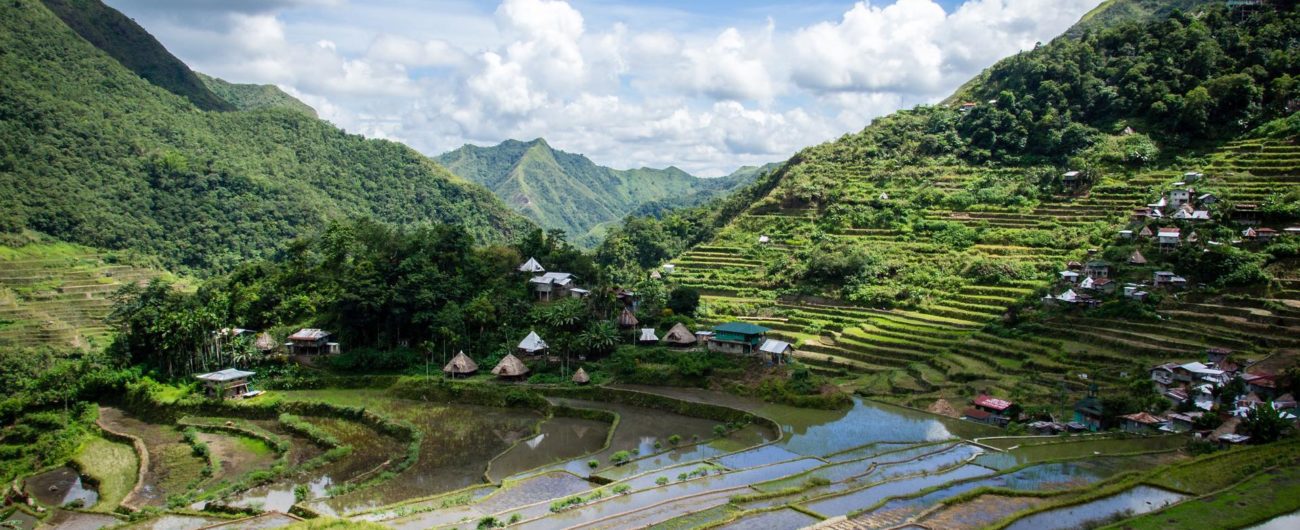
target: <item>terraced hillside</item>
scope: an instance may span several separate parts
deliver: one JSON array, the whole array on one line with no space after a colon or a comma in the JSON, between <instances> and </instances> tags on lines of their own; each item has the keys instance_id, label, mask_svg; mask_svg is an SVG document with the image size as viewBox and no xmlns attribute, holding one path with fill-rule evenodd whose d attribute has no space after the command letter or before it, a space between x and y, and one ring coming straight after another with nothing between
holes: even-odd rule
<instances>
[{"instance_id":1,"label":"terraced hillside","mask_svg":"<svg viewBox=\"0 0 1300 530\"><path fill-rule=\"evenodd\" d=\"M1041 404L1060 403L1062 390L1080 392L1091 382L1112 383L1136 362L1197 358L1206 347L1221 347L1267 355L1271 348L1297 346L1300 303L1292 273L1277 270L1278 280L1262 300L1222 296L1206 299L1169 297L1160 308L1161 315L1178 323L1068 315L1059 320L1068 324L1044 333L1007 333L1002 326L989 327L1033 307L1069 261L1087 260L1091 250L1127 256L1130 248L1114 238L1118 230L1131 227L1130 212L1154 200L1181 178L1184 168L1111 174L1080 194L1051 193L1012 207L976 202L961 208L930 206L908 211L923 199L925 193L949 197L1037 170L953 165L900 169L813 159L803 161L839 179L827 193L830 209L770 199L747 210L711 242L695 247L673 261L672 281L703 290L708 322L737 318L773 328L775 335L799 342L798 358L820 371L846 376L841 381L868 394L922 406L938 398L954 398L985 390ZM855 293L814 293L782 282L783 264L793 256L816 260L816 253L847 244L884 257L896 280L912 283L920 294L903 304L850 303L844 299ZM1224 203L1258 202L1293 189L1300 175L1294 144L1254 140L1230 143L1213 154L1203 169L1208 175L1197 189L1217 194ZM895 212L896 217L859 225L840 213L846 202L871 211ZM1138 281L1148 281L1161 262L1149 243L1141 251L1154 258L1148 266L1119 268ZM950 229L924 231L933 222L956 223L971 230L963 243L940 241ZM907 278L917 264L952 276L935 281ZM987 267L1006 274L980 274Z\"/></svg>"},{"instance_id":2,"label":"terraced hillside","mask_svg":"<svg viewBox=\"0 0 1300 530\"><path fill-rule=\"evenodd\" d=\"M101 348L108 343L109 329L104 321L112 307L111 295L124 284L144 282L161 274L157 270L131 264L121 255L68 244L46 244L37 243L18 247L0 247L0 347L31 347L44 346L79 349Z\"/></svg>"}]
</instances>

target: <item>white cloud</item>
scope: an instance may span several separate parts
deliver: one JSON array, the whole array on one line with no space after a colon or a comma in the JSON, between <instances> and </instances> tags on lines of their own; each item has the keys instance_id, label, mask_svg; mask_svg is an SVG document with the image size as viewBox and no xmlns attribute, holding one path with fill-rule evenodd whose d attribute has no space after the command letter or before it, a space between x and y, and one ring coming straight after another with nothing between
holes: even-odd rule
<instances>
[{"instance_id":1,"label":"white cloud","mask_svg":"<svg viewBox=\"0 0 1300 530\"><path fill-rule=\"evenodd\" d=\"M599 25L564 0L505 0L493 7L469 0L448 0L435 11L415 0L350 3L333 0L278 0L272 4L239 0L222 9L220 2L175 3L152 0L109 0L137 20L196 69L237 82L274 83L315 108L321 116L353 132L403 141L431 155L465 144L545 137L558 148L586 154L601 164L622 167L675 165L703 175L725 174L740 166L780 160L801 148L862 128L873 118L905 106L937 101L999 58L1052 38L1101 0L969 0L949 13L932 0L899 0L889 3L857 2L835 19L791 27L781 26L783 7L770 7L770 18L747 19L764 8L754 5L717 26L718 18L693 17L689 10L669 10L597 3Z\"/></svg>"}]
</instances>

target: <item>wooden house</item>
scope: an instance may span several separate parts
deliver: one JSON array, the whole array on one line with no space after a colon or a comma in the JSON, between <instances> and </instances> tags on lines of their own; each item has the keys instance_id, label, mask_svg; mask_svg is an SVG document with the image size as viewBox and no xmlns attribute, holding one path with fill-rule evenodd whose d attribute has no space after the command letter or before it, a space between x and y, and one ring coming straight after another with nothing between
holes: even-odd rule
<instances>
[{"instance_id":1,"label":"wooden house","mask_svg":"<svg viewBox=\"0 0 1300 530\"><path fill-rule=\"evenodd\" d=\"M289 336L285 346L291 355L305 355L336 354L340 352L338 343L329 341L331 334L324 330L312 328L304 328Z\"/></svg>"},{"instance_id":2,"label":"wooden house","mask_svg":"<svg viewBox=\"0 0 1300 530\"><path fill-rule=\"evenodd\" d=\"M1165 424L1166 420L1157 416L1144 412L1125 415L1120 417L1123 421L1122 428L1124 431L1137 434L1154 434L1158 433L1160 428Z\"/></svg>"},{"instance_id":3,"label":"wooden house","mask_svg":"<svg viewBox=\"0 0 1300 530\"><path fill-rule=\"evenodd\" d=\"M1246 226L1253 226L1258 225L1260 221L1258 207L1256 204L1241 203L1233 206L1231 216L1232 221L1238 224Z\"/></svg>"},{"instance_id":4,"label":"wooden house","mask_svg":"<svg viewBox=\"0 0 1300 530\"><path fill-rule=\"evenodd\" d=\"M1067 188L1077 188L1082 182L1082 172L1075 170L1064 172L1061 178L1063 186Z\"/></svg>"},{"instance_id":5,"label":"wooden house","mask_svg":"<svg viewBox=\"0 0 1300 530\"><path fill-rule=\"evenodd\" d=\"M1151 380L1157 389L1162 392L1177 384L1174 372L1178 365L1174 363L1166 363L1153 367L1150 371Z\"/></svg>"},{"instance_id":6,"label":"wooden house","mask_svg":"<svg viewBox=\"0 0 1300 530\"><path fill-rule=\"evenodd\" d=\"M694 346L698 341L696 335L689 330L685 325L680 322L676 324L665 334L664 339L670 346L683 347L687 347Z\"/></svg>"},{"instance_id":7,"label":"wooden house","mask_svg":"<svg viewBox=\"0 0 1300 530\"><path fill-rule=\"evenodd\" d=\"M254 347L265 354L273 351L278 347L278 343L276 341L269 333L264 332L258 335L254 343Z\"/></svg>"},{"instance_id":8,"label":"wooden house","mask_svg":"<svg viewBox=\"0 0 1300 530\"><path fill-rule=\"evenodd\" d=\"M639 321L630 309L625 307L621 312L617 320L617 325L622 328L629 329L637 327L639 323Z\"/></svg>"},{"instance_id":9,"label":"wooden house","mask_svg":"<svg viewBox=\"0 0 1300 530\"><path fill-rule=\"evenodd\" d=\"M1106 428L1105 410L1101 400L1096 396L1095 388L1090 390L1089 395L1075 404L1074 409L1074 422L1083 425L1090 431L1099 431Z\"/></svg>"},{"instance_id":10,"label":"wooden house","mask_svg":"<svg viewBox=\"0 0 1300 530\"><path fill-rule=\"evenodd\" d=\"M1139 237L1150 238L1154 236L1154 234L1149 226L1144 226L1139 230L1138 235Z\"/></svg>"},{"instance_id":11,"label":"wooden house","mask_svg":"<svg viewBox=\"0 0 1300 530\"><path fill-rule=\"evenodd\" d=\"M769 328L743 322L733 321L716 326L713 330L714 334L708 343L709 351L736 354L749 354L754 352L762 343Z\"/></svg>"},{"instance_id":12,"label":"wooden house","mask_svg":"<svg viewBox=\"0 0 1300 530\"><path fill-rule=\"evenodd\" d=\"M1173 227L1163 227L1158 230L1157 235L1157 240L1162 250L1169 250L1177 247L1181 241L1181 232L1179 228Z\"/></svg>"},{"instance_id":13,"label":"wooden house","mask_svg":"<svg viewBox=\"0 0 1300 530\"><path fill-rule=\"evenodd\" d=\"M1128 263L1132 265L1146 265L1147 261L1140 251L1134 250L1132 254L1128 257Z\"/></svg>"},{"instance_id":14,"label":"wooden house","mask_svg":"<svg viewBox=\"0 0 1300 530\"><path fill-rule=\"evenodd\" d=\"M211 399L224 399L241 397L249 393L249 380L256 372L238 370L234 368L229 368L220 371L195 375L195 378L202 382L205 396Z\"/></svg>"},{"instance_id":15,"label":"wooden house","mask_svg":"<svg viewBox=\"0 0 1300 530\"><path fill-rule=\"evenodd\" d=\"M1185 287L1187 283L1186 279L1172 272L1166 271L1157 271L1153 273L1153 285L1156 287L1171 287L1178 288Z\"/></svg>"},{"instance_id":16,"label":"wooden house","mask_svg":"<svg viewBox=\"0 0 1300 530\"><path fill-rule=\"evenodd\" d=\"M468 376L474 374L478 369L477 363L467 356L463 351L459 351L444 367L443 370L446 375L453 378Z\"/></svg>"},{"instance_id":17,"label":"wooden house","mask_svg":"<svg viewBox=\"0 0 1300 530\"><path fill-rule=\"evenodd\" d=\"M576 279L571 273L555 272L548 272L534 277L529 280L539 300L548 301L573 296L584 296L588 291L577 288Z\"/></svg>"},{"instance_id":18,"label":"wooden house","mask_svg":"<svg viewBox=\"0 0 1300 530\"><path fill-rule=\"evenodd\" d=\"M492 369L492 374L496 375L499 379L516 380L523 379L529 373L529 369L519 358L512 354L508 354Z\"/></svg>"},{"instance_id":19,"label":"wooden house","mask_svg":"<svg viewBox=\"0 0 1300 530\"><path fill-rule=\"evenodd\" d=\"M517 346L517 351L522 354L531 355L538 355L545 354L549 347L545 341L534 331L531 331Z\"/></svg>"},{"instance_id":20,"label":"wooden house","mask_svg":"<svg viewBox=\"0 0 1300 530\"><path fill-rule=\"evenodd\" d=\"M1193 191L1189 188L1178 188L1168 191L1168 206L1172 208L1179 208L1185 204L1188 204L1191 200Z\"/></svg>"},{"instance_id":21,"label":"wooden house","mask_svg":"<svg viewBox=\"0 0 1300 530\"><path fill-rule=\"evenodd\" d=\"M1211 193L1205 193L1198 196L1197 200L1197 204L1203 207L1211 206L1217 203L1219 199L1215 194Z\"/></svg>"},{"instance_id":22,"label":"wooden house","mask_svg":"<svg viewBox=\"0 0 1300 530\"><path fill-rule=\"evenodd\" d=\"M1008 400L993 397L985 394L982 394L971 400L971 407L986 414L986 419L990 420L989 423L1004 425L1010 421L1016 419L1017 411L1018 407L1012 402Z\"/></svg>"}]
</instances>

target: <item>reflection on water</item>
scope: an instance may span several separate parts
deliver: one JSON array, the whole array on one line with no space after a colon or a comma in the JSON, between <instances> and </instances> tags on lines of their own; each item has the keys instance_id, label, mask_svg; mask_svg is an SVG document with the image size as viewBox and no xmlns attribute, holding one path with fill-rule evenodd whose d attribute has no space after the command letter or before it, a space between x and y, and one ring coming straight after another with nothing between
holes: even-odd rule
<instances>
[{"instance_id":1,"label":"reflection on water","mask_svg":"<svg viewBox=\"0 0 1300 530\"><path fill-rule=\"evenodd\" d=\"M511 448L492 462L488 471L488 478L496 483L502 479L534 468L597 451L604 445L608 434L609 424L597 421L563 417L556 417L543 423L539 434L527 439Z\"/></svg>"},{"instance_id":2,"label":"reflection on water","mask_svg":"<svg viewBox=\"0 0 1300 530\"><path fill-rule=\"evenodd\" d=\"M1123 514L1128 516L1141 514L1156 510L1184 499L1184 495L1153 487L1141 485L1119 494L1076 506L1071 506L1039 513L1019 519L1009 526L1007 530L1064 530L1081 527Z\"/></svg>"},{"instance_id":3,"label":"reflection on water","mask_svg":"<svg viewBox=\"0 0 1300 530\"><path fill-rule=\"evenodd\" d=\"M1300 527L1300 512L1295 512L1290 514L1277 517L1262 524L1250 527L1245 530L1294 530Z\"/></svg>"},{"instance_id":4,"label":"reflection on water","mask_svg":"<svg viewBox=\"0 0 1300 530\"><path fill-rule=\"evenodd\" d=\"M68 467L61 467L53 470L30 477L26 479L26 490L40 502L48 506L64 506L70 504L85 508L91 508L98 500L98 491L83 483L81 476L77 471Z\"/></svg>"}]
</instances>

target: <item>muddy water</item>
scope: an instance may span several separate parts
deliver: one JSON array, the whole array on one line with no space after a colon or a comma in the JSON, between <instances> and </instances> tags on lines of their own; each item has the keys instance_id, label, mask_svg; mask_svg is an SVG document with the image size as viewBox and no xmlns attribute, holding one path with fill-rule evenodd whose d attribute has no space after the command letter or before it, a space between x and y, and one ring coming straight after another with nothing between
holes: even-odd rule
<instances>
[{"instance_id":1,"label":"muddy water","mask_svg":"<svg viewBox=\"0 0 1300 530\"><path fill-rule=\"evenodd\" d=\"M6 518L0 520L0 525L4 525L5 528L11 528L17 530L32 530L40 524L40 520L33 516L21 511L15 511Z\"/></svg>"},{"instance_id":2,"label":"muddy water","mask_svg":"<svg viewBox=\"0 0 1300 530\"><path fill-rule=\"evenodd\" d=\"M542 416L534 411L464 405L432 403L390 397L381 390L335 390L324 391L301 391L283 392L287 399L316 400L340 405L364 407L394 419L410 422L423 432L419 458L415 465L383 483L330 499L325 504L336 513L357 512L410 499L451 491L483 482L488 461L520 441L533 440L538 449L520 453L516 458L537 460L549 462L575 454L570 446L535 439ZM597 424L569 424L557 424L557 429L576 436L572 426L584 432L584 440L599 439L604 433L591 432ZM406 456L406 446L400 446L387 451L395 463ZM355 445L363 449L367 444Z\"/></svg>"},{"instance_id":3,"label":"muddy water","mask_svg":"<svg viewBox=\"0 0 1300 530\"><path fill-rule=\"evenodd\" d=\"M806 507L815 512L830 517L845 515L856 510L868 508L887 498L902 495L949 482L977 477L994 473L990 469L972 465L965 465L958 468L935 474L897 479L842 495L807 503Z\"/></svg>"},{"instance_id":4,"label":"muddy water","mask_svg":"<svg viewBox=\"0 0 1300 530\"><path fill-rule=\"evenodd\" d=\"M43 504L56 507L72 504L84 508L89 508L95 505L98 500L98 492L88 485L84 484L79 473L70 467L61 467L56 469L30 477L25 480L27 491Z\"/></svg>"},{"instance_id":5,"label":"muddy water","mask_svg":"<svg viewBox=\"0 0 1300 530\"><path fill-rule=\"evenodd\" d=\"M141 438L149 453L149 467L146 471L139 500L149 506L163 506L168 496L183 493L188 486L201 479L200 472L206 462L192 454L192 448L184 442L180 432L172 426L148 423L135 418L116 408L100 407L100 422L114 432L124 433Z\"/></svg>"},{"instance_id":6,"label":"muddy water","mask_svg":"<svg viewBox=\"0 0 1300 530\"><path fill-rule=\"evenodd\" d=\"M544 422L541 426L539 434L525 439L513 446L494 460L489 467L487 475L490 481L498 482L505 478L542 466L578 457L599 451L606 441L610 425L603 422L573 418L557 417Z\"/></svg>"},{"instance_id":7,"label":"muddy water","mask_svg":"<svg viewBox=\"0 0 1300 530\"><path fill-rule=\"evenodd\" d=\"M1295 512L1290 514L1280 516L1258 525L1250 527L1245 530L1292 530L1300 528L1300 512Z\"/></svg>"},{"instance_id":8,"label":"muddy water","mask_svg":"<svg viewBox=\"0 0 1300 530\"><path fill-rule=\"evenodd\" d=\"M1121 514L1129 516L1142 514L1159 509L1182 500L1186 496L1158 488L1142 485L1113 496L1082 504L1039 513L1019 519L1008 526L1008 530L1063 530L1081 527L1103 521Z\"/></svg>"},{"instance_id":9,"label":"muddy water","mask_svg":"<svg viewBox=\"0 0 1300 530\"><path fill-rule=\"evenodd\" d=\"M124 527L133 530L193 530L229 521L229 519L201 516L176 515L168 514Z\"/></svg>"},{"instance_id":10,"label":"muddy water","mask_svg":"<svg viewBox=\"0 0 1300 530\"><path fill-rule=\"evenodd\" d=\"M112 516L105 514L96 514L70 511L66 510L56 510L52 516L46 522L45 530L98 530L106 527L115 526L123 522Z\"/></svg>"},{"instance_id":11,"label":"muddy water","mask_svg":"<svg viewBox=\"0 0 1300 530\"><path fill-rule=\"evenodd\" d=\"M641 407L612 403L602 403L564 398L548 398L555 403L580 408L608 410L619 414L620 418L609 447L584 459L571 461L551 467L585 476L593 471L587 464L587 460L596 460L601 468L611 465L609 457L619 451L636 451L641 457L672 449L668 438L674 434L689 442L697 438L703 440L713 437L713 428L718 422ZM762 440L753 440L758 444ZM661 447L655 448L657 442Z\"/></svg>"}]
</instances>

